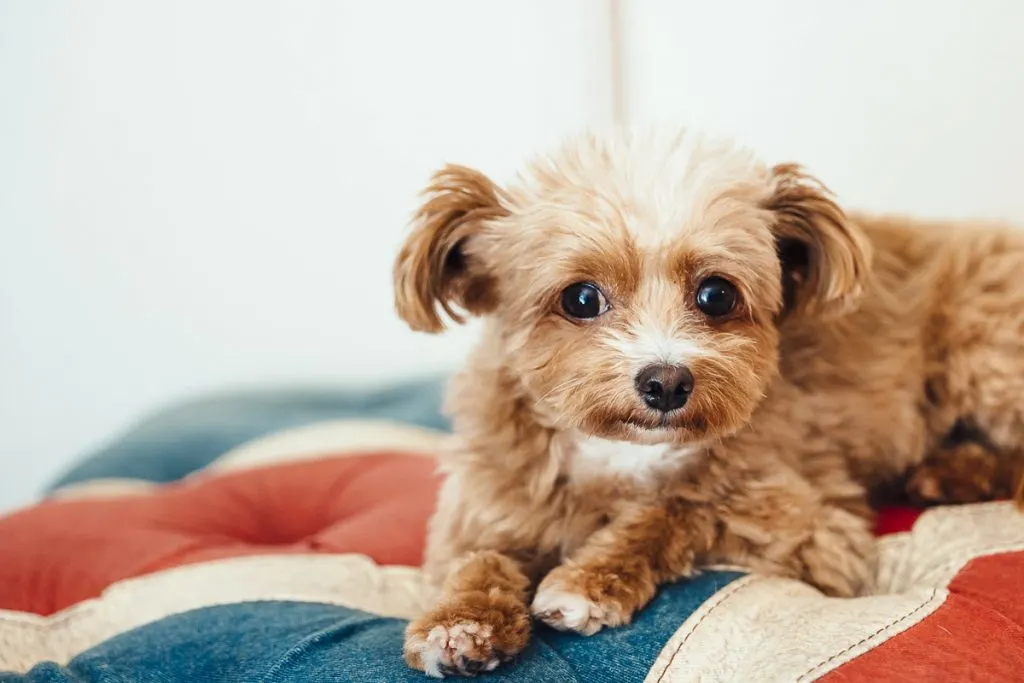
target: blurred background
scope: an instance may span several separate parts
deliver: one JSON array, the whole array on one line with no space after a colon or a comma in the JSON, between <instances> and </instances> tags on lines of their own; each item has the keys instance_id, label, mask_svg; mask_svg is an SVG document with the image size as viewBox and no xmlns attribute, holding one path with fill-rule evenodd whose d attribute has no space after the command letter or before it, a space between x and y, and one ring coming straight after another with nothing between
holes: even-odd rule
<instances>
[{"instance_id":1,"label":"blurred background","mask_svg":"<svg viewBox=\"0 0 1024 683\"><path fill-rule=\"evenodd\" d=\"M585 124L682 122L739 138L772 162L800 160L832 187L848 207L946 217L985 217L1024 221L1024 4L1016 0L864 0L854 4L808 0L634 0L398 1L179 0L175 2L0 0L0 511L28 501L67 464L143 414L192 395L241 387L290 385L369 386L448 371L459 363L477 332L472 325L438 338L412 334L393 314L390 269L419 192L433 169L448 161L477 166L497 180L508 179L526 156Z\"/></svg>"}]
</instances>

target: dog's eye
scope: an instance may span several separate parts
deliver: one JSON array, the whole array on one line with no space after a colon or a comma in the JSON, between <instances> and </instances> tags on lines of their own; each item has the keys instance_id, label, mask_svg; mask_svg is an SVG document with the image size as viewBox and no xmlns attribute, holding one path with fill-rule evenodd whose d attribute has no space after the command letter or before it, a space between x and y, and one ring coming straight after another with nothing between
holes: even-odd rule
<instances>
[{"instance_id":1,"label":"dog's eye","mask_svg":"<svg viewBox=\"0 0 1024 683\"><path fill-rule=\"evenodd\" d=\"M581 282L569 286L562 292L561 301L562 308L567 315L576 319L589 319L599 316L609 309L606 298L597 286L591 283Z\"/></svg>"},{"instance_id":2,"label":"dog's eye","mask_svg":"<svg viewBox=\"0 0 1024 683\"><path fill-rule=\"evenodd\" d=\"M739 299L738 292L733 284L721 277L714 276L706 279L700 283L696 293L696 305L699 310L709 317L716 318L724 316L732 312L735 308Z\"/></svg>"}]
</instances>

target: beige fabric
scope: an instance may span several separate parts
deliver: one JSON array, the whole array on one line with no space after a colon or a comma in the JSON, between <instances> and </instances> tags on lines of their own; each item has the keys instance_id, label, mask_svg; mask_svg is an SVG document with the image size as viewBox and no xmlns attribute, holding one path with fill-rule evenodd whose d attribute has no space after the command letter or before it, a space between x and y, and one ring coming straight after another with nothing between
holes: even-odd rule
<instances>
[{"instance_id":1,"label":"beige fabric","mask_svg":"<svg viewBox=\"0 0 1024 683\"><path fill-rule=\"evenodd\" d=\"M363 421L339 420L318 423L280 431L243 443L186 477L186 481L191 478L287 463L372 452L390 451L429 456L436 454L444 445L448 435L442 432L420 427L383 421ZM138 495L152 491L158 484L142 480L115 478L105 478L70 484L51 493L50 497L63 500Z\"/></svg>"},{"instance_id":2,"label":"beige fabric","mask_svg":"<svg viewBox=\"0 0 1024 683\"><path fill-rule=\"evenodd\" d=\"M445 433L425 428L383 421L362 421L340 420L312 424L307 426L280 431L243 444L231 450L194 474L214 473L349 454L357 454L372 451L398 451L413 454L432 455L441 447L447 437Z\"/></svg>"},{"instance_id":3,"label":"beige fabric","mask_svg":"<svg viewBox=\"0 0 1024 683\"><path fill-rule=\"evenodd\" d=\"M104 478L89 480L81 483L71 484L56 490L48 495L49 498L61 500L105 498L148 494L160 485L143 480L124 478Z\"/></svg>"},{"instance_id":4,"label":"beige fabric","mask_svg":"<svg viewBox=\"0 0 1024 683\"><path fill-rule=\"evenodd\" d=\"M802 582L771 577L750 576L732 583L693 614L664 648L646 681L793 681L808 680L869 649L879 642L921 620L942 603L947 592L933 589L914 590L900 596L881 596L851 600L827 598Z\"/></svg>"},{"instance_id":5,"label":"beige fabric","mask_svg":"<svg viewBox=\"0 0 1024 683\"><path fill-rule=\"evenodd\" d=\"M934 509L922 516L912 532L882 539L877 592L874 596L848 600L827 598L801 582L775 578L751 576L733 582L691 615L663 649L645 682L808 681L819 677L923 620L941 605L948 593L945 586L970 559L1003 552L1024 550L1024 518L1008 502L963 507Z\"/></svg>"},{"instance_id":6,"label":"beige fabric","mask_svg":"<svg viewBox=\"0 0 1024 683\"><path fill-rule=\"evenodd\" d=\"M945 587L972 558L1024 549L1024 517L1009 501L962 506L937 508L928 511L919 518L912 533L903 535L903 545L898 553L892 554L884 568L887 572L881 576L880 590L895 594L911 587Z\"/></svg>"},{"instance_id":7,"label":"beige fabric","mask_svg":"<svg viewBox=\"0 0 1024 683\"><path fill-rule=\"evenodd\" d=\"M394 617L407 618L425 609L432 595L418 570L405 567L380 567L367 557L359 555L289 555L238 558L180 567L113 584L98 598L83 602L47 617L0 609L0 670L25 671L40 660L51 660L62 663L79 653L113 636L167 616L202 607L258 600L302 601L335 604Z\"/></svg>"}]
</instances>

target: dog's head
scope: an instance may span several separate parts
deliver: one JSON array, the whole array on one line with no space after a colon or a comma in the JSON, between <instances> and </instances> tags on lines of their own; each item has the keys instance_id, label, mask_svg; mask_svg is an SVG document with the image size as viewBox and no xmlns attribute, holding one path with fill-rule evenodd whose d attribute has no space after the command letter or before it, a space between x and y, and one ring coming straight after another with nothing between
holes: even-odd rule
<instances>
[{"instance_id":1,"label":"dog's head","mask_svg":"<svg viewBox=\"0 0 1024 683\"><path fill-rule=\"evenodd\" d=\"M518 377L538 414L558 428L575 428L596 436L640 442L697 442L731 433L747 422L777 371L780 320L827 314L850 307L868 278L870 256L864 235L846 219L825 188L795 166L765 167L746 150L688 132L618 132L602 136L589 134L574 138L554 154L535 160L515 185L503 190L477 171L451 165L436 174L395 267L397 312L415 329L436 332L444 328L443 315L460 322L464 313L489 317L502 363Z\"/></svg>"}]
</instances>

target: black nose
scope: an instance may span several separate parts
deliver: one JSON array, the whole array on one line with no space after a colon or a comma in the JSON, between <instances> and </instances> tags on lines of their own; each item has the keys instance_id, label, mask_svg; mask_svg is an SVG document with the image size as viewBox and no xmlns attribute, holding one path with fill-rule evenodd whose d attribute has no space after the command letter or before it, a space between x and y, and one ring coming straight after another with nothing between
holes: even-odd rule
<instances>
[{"instance_id":1,"label":"black nose","mask_svg":"<svg viewBox=\"0 0 1024 683\"><path fill-rule=\"evenodd\" d=\"M646 405L661 412L668 412L682 407L687 401L693 389L694 379L689 369L683 366L656 364L645 368L636 376L636 388Z\"/></svg>"}]
</instances>

